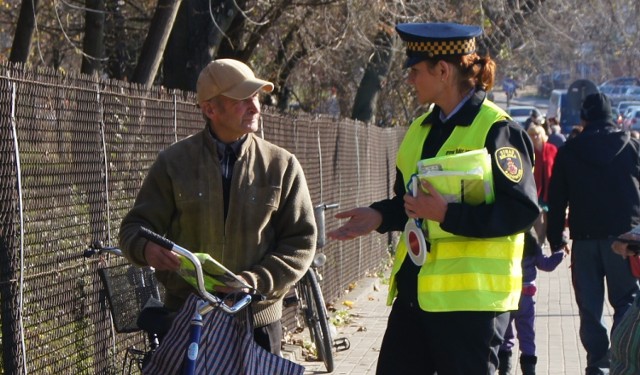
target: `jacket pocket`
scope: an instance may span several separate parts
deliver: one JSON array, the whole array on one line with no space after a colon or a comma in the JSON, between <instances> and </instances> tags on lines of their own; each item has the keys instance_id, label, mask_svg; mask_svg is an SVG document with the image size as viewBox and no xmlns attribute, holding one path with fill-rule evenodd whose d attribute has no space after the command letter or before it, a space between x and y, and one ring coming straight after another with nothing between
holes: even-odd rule
<instances>
[{"instance_id":1,"label":"jacket pocket","mask_svg":"<svg viewBox=\"0 0 640 375\"><path fill-rule=\"evenodd\" d=\"M208 198L209 193L204 185L200 182L191 180L189 184L184 183L179 183L174 185L174 190L175 198L176 202L200 202Z\"/></svg>"},{"instance_id":2,"label":"jacket pocket","mask_svg":"<svg viewBox=\"0 0 640 375\"><path fill-rule=\"evenodd\" d=\"M281 188L278 186L265 186L261 187L251 186L247 189L247 203L252 205L261 206L265 206L273 209L277 208L279 204Z\"/></svg>"}]
</instances>

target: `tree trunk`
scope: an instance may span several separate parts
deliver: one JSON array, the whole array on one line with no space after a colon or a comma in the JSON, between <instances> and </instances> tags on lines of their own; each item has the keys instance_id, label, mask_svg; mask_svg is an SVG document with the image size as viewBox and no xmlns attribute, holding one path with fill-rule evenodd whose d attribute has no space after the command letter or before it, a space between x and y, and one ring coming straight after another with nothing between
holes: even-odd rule
<instances>
[{"instance_id":1,"label":"tree trunk","mask_svg":"<svg viewBox=\"0 0 640 375\"><path fill-rule=\"evenodd\" d=\"M289 50L293 44L297 29L291 29L283 39L281 40L276 57L275 65L281 67L275 82L275 86L274 93L277 98L277 108L281 111L285 111L288 109L291 96L290 88L287 87L287 81L293 69L300 60L308 54L307 50L301 45L301 49L291 53ZM287 53L292 55L287 59Z\"/></svg>"},{"instance_id":2,"label":"tree trunk","mask_svg":"<svg viewBox=\"0 0 640 375\"><path fill-rule=\"evenodd\" d=\"M85 31L83 43L83 50L84 54L82 60L81 72L92 76L95 72L102 73L102 64L105 52L104 39L105 17L104 13L105 9L105 5L104 0L86 0L86 4Z\"/></svg>"},{"instance_id":3,"label":"tree trunk","mask_svg":"<svg viewBox=\"0 0 640 375\"><path fill-rule=\"evenodd\" d=\"M247 32L245 24L245 16L237 16L238 14L237 7L243 10L246 10L246 0L239 0L235 6L231 1L227 1L228 5L223 5L223 7L231 6L231 9L235 10L233 17L226 17L225 22L224 35L218 31L214 29L212 33L212 42L214 42L217 52L216 54L217 58L232 58L247 62L240 55L243 44L242 42L244 34ZM221 16L217 16L217 20L220 20Z\"/></svg>"},{"instance_id":4,"label":"tree trunk","mask_svg":"<svg viewBox=\"0 0 640 375\"><path fill-rule=\"evenodd\" d=\"M393 51L392 46L393 40L391 35L385 30L380 30L376 36L374 43L374 52L372 57L367 65L362 79L359 86L354 100L354 104L351 118L357 120L367 123L373 121L377 105L377 98L381 88L381 84L384 78L388 75L393 56Z\"/></svg>"},{"instance_id":5,"label":"tree trunk","mask_svg":"<svg viewBox=\"0 0 640 375\"><path fill-rule=\"evenodd\" d=\"M126 41L128 40L127 36L127 32L125 28L125 18L122 13L122 8L116 1L107 1L106 6L108 16L106 20L105 31L104 35L106 39L105 46L108 59L105 70L108 77L120 80L125 80L128 78L127 69L129 59L128 57Z\"/></svg>"},{"instance_id":6,"label":"tree trunk","mask_svg":"<svg viewBox=\"0 0 640 375\"><path fill-rule=\"evenodd\" d=\"M262 24L253 27L247 28L247 23L245 17L235 17L229 28L227 35L221 42L218 52L219 57L235 58L241 61L248 62L265 35L267 35L269 30L277 24L280 17L287 14L287 8L291 7L293 0L282 0L282 1L269 3L270 7L257 22ZM235 0L238 8L246 11L246 0Z\"/></svg>"},{"instance_id":7,"label":"tree trunk","mask_svg":"<svg viewBox=\"0 0 640 375\"><path fill-rule=\"evenodd\" d=\"M150 25L148 34L143 46L139 60L132 78L132 82L140 83L147 87L151 86L158 71L163 54L181 2L181 0L159 0L152 20Z\"/></svg>"},{"instance_id":8,"label":"tree trunk","mask_svg":"<svg viewBox=\"0 0 640 375\"><path fill-rule=\"evenodd\" d=\"M22 2L13 42L9 59L9 61L16 63L26 63L29 56L35 25L35 16L39 0L23 0Z\"/></svg>"},{"instance_id":9,"label":"tree trunk","mask_svg":"<svg viewBox=\"0 0 640 375\"><path fill-rule=\"evenodd\" d=\"M211 5L211 14L208 0L192 0L182 3L177 17L164 55L163 68L163 84L169 88L175 88L190 91L195 91L197 79L201 69L209 63L216 56L216 52L225 35L229 31L229 26L238 13L236 8L233 4L233 0L220 0ZM213 14L215 25L211 18Z\"/></svg>"}]
</instances>

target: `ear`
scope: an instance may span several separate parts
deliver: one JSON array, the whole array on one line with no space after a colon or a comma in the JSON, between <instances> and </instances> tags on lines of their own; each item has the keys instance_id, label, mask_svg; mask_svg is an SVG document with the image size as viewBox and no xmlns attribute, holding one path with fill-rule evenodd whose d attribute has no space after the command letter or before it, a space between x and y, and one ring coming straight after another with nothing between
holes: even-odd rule
<instances>
[{"instance_id":1,"label":"ear","mask_svg":"<svg viewBox=\"0 0 640 375\"><path fill-rule=\"evenodd\" d=\"M205 102L202 107L202 109L203 113L209 117L213 115L215 111L213 104L210 102Z\"/></svg>"},{"instance_id":2,"label":"ear","mask_svg":"<svg viewBox=\"0 0 640 375\"><path fill-rule=\"evenodd\" d=\"M442 80L447 80L451 73L451 67L448 63L443 60L439 60L436 65L436 70L441 76Z\"/></svg>"}]
</instances>

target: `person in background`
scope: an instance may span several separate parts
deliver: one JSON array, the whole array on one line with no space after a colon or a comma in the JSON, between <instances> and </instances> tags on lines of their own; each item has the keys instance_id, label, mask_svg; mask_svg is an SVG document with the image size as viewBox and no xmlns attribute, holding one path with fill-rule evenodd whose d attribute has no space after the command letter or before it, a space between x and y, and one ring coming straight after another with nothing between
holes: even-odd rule
<instances>
[{"instance_id":1,"label":"person in background","mask_svg":"<svg viewBox=\"0 0 640 375\"><path fill-rule=\"evenodd\" d=\"M632 305L623 316L615 332L611 333L611 348L610 352L611 356L610 375L633 375L640 374L640 293L638 293ZM640 247L640 226L636 226L630 231L619 236L620 239L635 241L634 245L622 240L615 240L612 244L612 250L617 254L628 260L631 268L637 270L633 273L636 278L640 278L640 257L639 253Z\"/></svg>"},{"instance_id":2,"label":"person in background","mask_svg":"<svg viewBox=\"0 0 640 375\"><path fill-rule=\"evenodd\" d=\"M530 116L526 119L524 124L524 128L528 130L531 125L541 125L542 122L536 110L531 110Z\"/></svg>"},{"instance_id":3,"label":"person in background","mask_svg":"<svg viewBox=\"0 0 640 375\"><path fill-rule=\"evenodd\" d=\"M547 135L551 134L550 123L547 119L546 116L542 116L541 119L540 123L537 125L540 125L544 130Z\"/></svg>"},{"instance_id":4,"label":"person in background","mask_svg":"<svg viewBox=\"0 0 640 375\"><path fill-rule=\"evenodd\" d=\"M266 298L253 303L254 335L258 345L275 354L280 354L282 335L281 322L283 297L308 268L314 256L317 232L311 199L301 165L291 153L254 135L260 124L260 91L272 91L273 84L255 77L253 71L242 62L231 59L219 59L211 62L202 70L197 81L197 100L205 122L203 130L170 146L159 154L143 182L133 206L123 219L120 229L120 245L128 259L136 265L154 267L158 279L166 288L165 305L172 310L179 310L194 289L177 274L180 262L176 254L139 236L139 228L145 227L194 252L209 253Z\"/></svg>"},{"instance_id":5,"label":"person in background","mask_svg":"<svg viewBox=\"0 0 640 375\"><path fill-rule=\"evenodd\" d=\"M317 109L317 113L323 114L327 114L334 120L339 119L340 115L340 108L338 99L337 94L337 89L335 86L331 86L328 97L324 100L320 104Z\"/></svg>"},{"instance_id":6,"label":"person in background","mask_svg":"<svg viewBox=\"0 0 640 375\"><path fill-rule=\"evenodd\" d=\"M514 324L519 344L519 349L521 353L519 361L522 375L535 375L537 361L535 335L535 297L537 290L536 281L537 269L548 272L555 270L565 257L564 251L558 251L549 256L545 255L543 250L531 233L527 232L525 236L525 242L522 263L523 278L522 289L517 311L511 313L509 324L505 334L505 342L500 346L498 375L511 375L511 365L512 350L515 344L514 335Z\"/></svg>"},{"instance_id":7,"label":"person in background","mask_svg":"<svg viewBox=\"0 0 640 375\"><path fill-rule=\"evenodd\" d=\"M566 137L561 132L561 128L559 125L555 124L550 124L550 133L548 137L548 142L552 144L558 148L562 146L566 141Z\"/></svg>"},{"instance_id":8,"label":"person in background","mask_svg":"<svg viewBox=\"0 0 640 375\"><path fill-rule=\"evenodd\" d=\"M516 310L521 290L521 263L524 231L531 227L539 213L532 169L534 147L522 126L510 119L504 110L486 99L486 92L493 87L496 67L493 60L476 52L476 38L482 34L481 27L451 23L412 23L396 25L396 30L406 44L408 79L420 105L435 105L412 122L399 148L393 198L338 213L335 217L349 221L327 234L331 239L348 240L376 231L383 233L402 230L419 218L447 233L442 240L418 227L408 235L419 240L407 245L404 234L397 246L390 281L388 303L393 305L381 347L376 374L381 375L412 374L485 375L494 373L498 365L498 353L509 319L509 311ZM416 190L416 196L408 193L407 186L416 172L418 160L446 157L487 148L492 169L486 182L495 191L495 201L475 206L465 202L447 202L442 196L450 191L439 192L426 180ZM481 165L459 165L462 170L471 170ZM416 252L426 257L422 263L414 256Z\"/></svg>"},{"instance_id":9,"label":"person in background","mask_svg":"<svg viewBox=\"0 0 640 375\"><path fill-rule=\"evenodd\" d=\"M517 91L518 85L516 81L512 76L509 76L503 80L503 90L505 93L507 97L508 104L513 97L517 97Z\"/></svg>"},{"instance_id":10,"label":"person in background","mask_svg":"<svg viewBox=\"0 0 640 375\"><path fill-rule=\"evenodd\" d=\"M605 281L608 300L614 310L613 323L610 331L615 332L622 316L632 304L639 289L638 281L632 276L628 263L611 251L613 238L640 224L640 141L630 138L629 133L619 130L613 119L610 101L606 95L599 93L589 95L585 98L579 114L585 128L579 136L566 142L557 153L549 187L549 204L547 237L552 250L557 251L567 248L567 241L564 237L567 207L569 232L572 240L571 263L571 277L580 316L580 337L587 354L586 375L608 374L609 364L609 337L603 318L603 308L605 292Z\"/></svg>"},{"instance_id":11,"label":"person in background","mask_svg":"<svg viewBox=\"0 0 640 375\"><path fill-rule=\"evenodd\" d=\"M547 220L549 183L551 178L554 162L557 152L557 147L548 142L548 137L544 129L538 125L531 125L527 131L533 142L535 151L534 175L537 189L538 201L540 208L540 214L538 219L534 225L537 240L540 245L544 247L546 242L546 232Z\"/></svg>"},{"instance_id":12,"label":"person in background","mask_svg":"<svg viewBox=\"0 0 640 375\"><path fill-rule=\"evenodd\" d=\"M636 139L640 139L640 132L636 130L631 130L630 133L630 137Z\"/></svg>"}]
</instances>

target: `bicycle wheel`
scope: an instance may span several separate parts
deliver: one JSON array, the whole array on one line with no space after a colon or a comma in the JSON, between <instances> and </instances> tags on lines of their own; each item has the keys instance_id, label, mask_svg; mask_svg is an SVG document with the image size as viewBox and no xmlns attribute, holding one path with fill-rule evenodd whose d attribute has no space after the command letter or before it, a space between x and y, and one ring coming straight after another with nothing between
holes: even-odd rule
<instances>
[{"instance_id":1,"label":"bicycle wheel","mask_svg":"<svg viewBox=\"0 0 640 375\"><path fill-rule=\"evenodd\" d=\"M303 311L306 324L310 331L311 340L315 344L318 354L319 359L323 361L328 372L332 372L334 368L334 362L332 349L333 345L326 308L321 290L316 277L315 271L310 269L305 275L300 284L301 293L304 303Z\"/></svg>"}]
</instances>

